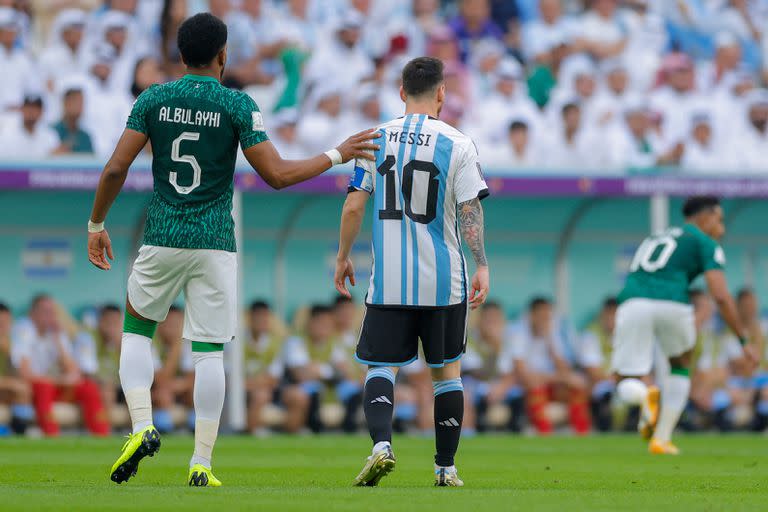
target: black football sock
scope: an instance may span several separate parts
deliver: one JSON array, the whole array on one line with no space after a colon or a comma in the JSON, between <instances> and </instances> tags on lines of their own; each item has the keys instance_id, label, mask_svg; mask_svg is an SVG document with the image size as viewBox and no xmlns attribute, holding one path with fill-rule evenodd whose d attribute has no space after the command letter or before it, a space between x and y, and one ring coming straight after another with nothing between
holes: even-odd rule
<instances>
[{"instance_id":1,"label":"black football sock","mask_svg":"<svg viewBox=\"0 0 768 512\"><path fill-rule=\"evenodd\" d=\"M433 382L434 396L434 411L436 447L435 464L444 467L453 466L460 439L464 408L463 384L460 378Z\"/></svg>"},{"instance_id":2,"label":"black football sock","mask_svg":"<svg viewBox=\"0 0 768 512\"><path fill-rule=\"evenodd\" d=\"M394 406L394 388L395 376L393 371L387 367L371 367L367 373L363 396L363 408L371 438L374 444L381 442L391 442L392 436L392 422Z\"/></svg>"}]
</instances>

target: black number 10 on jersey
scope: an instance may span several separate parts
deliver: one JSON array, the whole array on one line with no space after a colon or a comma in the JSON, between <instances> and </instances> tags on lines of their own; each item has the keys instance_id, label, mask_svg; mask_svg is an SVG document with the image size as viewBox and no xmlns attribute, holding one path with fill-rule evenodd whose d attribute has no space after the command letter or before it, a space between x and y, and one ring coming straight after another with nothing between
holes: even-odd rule
<instances>
[{"instance_id":1,"label":"black number 10 on jersey","mask_svg":"<svg viewBox=\"0 0 768 512\"><path fill-rule=\"evenodd\" d=\"M402 195L404 202L405 213L412 221L424 224L428 224L436 218L436 213L439 188L439 182L437 178L441 173L433 162L418 160L412 160L403 167L402 182ZM379 219L386 220L402 220L404 213L396 208L396 182L394 166L396 162L395 156L389 154L376 171L385 178L385 208L379 211ZM425 213L413 213L412 202L414 187L414 176L416 172L423 172L428 174Z\"/></svg>"}]
</instances>

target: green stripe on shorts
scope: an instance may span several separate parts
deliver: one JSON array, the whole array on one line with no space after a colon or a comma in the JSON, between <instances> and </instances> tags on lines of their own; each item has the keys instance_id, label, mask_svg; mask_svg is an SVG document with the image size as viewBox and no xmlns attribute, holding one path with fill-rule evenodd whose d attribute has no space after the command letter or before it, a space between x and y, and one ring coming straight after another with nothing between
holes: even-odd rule
<instances>
[{"instance_id":1,"label":"green stripe on shorts","mask_svg":"<svg viewBox=\"0 0 768 512\"><path fill-rule=\"evenodd\" d=\"M215 352L224 350L224 344L220 343L198 342L192 341L191 343L193 352Z\"/></svg>"}]
</instances>

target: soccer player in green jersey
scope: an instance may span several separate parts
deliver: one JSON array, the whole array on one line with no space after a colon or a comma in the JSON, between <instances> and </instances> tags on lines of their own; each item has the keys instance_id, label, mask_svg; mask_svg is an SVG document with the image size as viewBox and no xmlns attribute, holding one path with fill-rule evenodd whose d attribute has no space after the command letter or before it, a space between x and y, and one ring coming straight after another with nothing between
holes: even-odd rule
<instances>
[{"instance_id":1,"label":"soccer player in green jersey","mask_svg":"<svg viewBox=\"0 0 768 512\"><path fill-rule=\"evenodd\" d=\"M191 17L179 27L177 43L188 74L175 82L150 87L135 102L125 131L101 176L89 224L88 252L91 263L107 271L114 253L103 221L125 181L129 167L149 140L153 151L154 192L148 210L143 243L130 275L119 369L120 378L134 429L111 471L111 479L119 484L135 475L141 458L154 455L160 447L160 436L152 424L150 389L153 381L153 364L150 343L157 323L164 320L171 305L183 289L186 300L184 338L191 341L195 368L194 403L196 416L194 453L190 462L189 486L221 486L211 471L211 458L224 401L225 385L223 348L235 335L237 311L235 239L232 215L233 179L238 143L251 166L267 183L278 190L319 175L333 165L355 158L372 158L371 151L379 147L370 140L378 137L372 130L359 133L330 151L306 160L284 161L267 138L261 113L251 98L244 93L223 87L220 82L227 56L227 26L219 19L206 13Z\"/></svg>"},{"instance_id":2,"label":"soccer player in green jersey","mask_svg":"<svg viewBox=\"0 0 768 512\"><path fill-rule=\"evenodd\" d=\"M746 356L756 362L757 354L755 347L747 343L747 332L738 315L724 275L725 255L717 241L724 235L723 210L717 198L709 196L695 196L687 199L683 205L684 227L673 227L659 234L645 239L636 251L625 286L619 297L613 345L612 367L618 379L617 394L622 403L641 406L640 433L649 440L649 451L654 454L678 454L679 450L671 442L671 435L688 400L690 388L689 369L696 338L693 308L689 303L688 290L692 281L702 274L726 324L740 337ZM669 360L670 371L659 383L661 388L646 385L641 379L651 372L654 348L656 344Z\"/></svg>"}]
</instances>

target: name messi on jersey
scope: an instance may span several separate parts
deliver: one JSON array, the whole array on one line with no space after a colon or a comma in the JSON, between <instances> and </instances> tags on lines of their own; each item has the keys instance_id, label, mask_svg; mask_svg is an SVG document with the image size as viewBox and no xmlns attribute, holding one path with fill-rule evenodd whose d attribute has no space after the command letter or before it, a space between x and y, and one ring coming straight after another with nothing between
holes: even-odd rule
<instances>
[{"instance_id":1,"label":"name messi on jersey","mask_svg":"<svg viewBox=\"0 0 768 512\"><path fill-rule=\"evenodd\" d=\"M405 143L413 145L429 147L432 134L427 134L412 132L405 132L389 131L388 136L389 142L394 142Z\"/></svg>"},{"instance_id":2,"label":"name messi on jersey","mask_svg":"<svg viewBox=\"0 0 768 512\"><path fill-rule=\"evenodd\" d=\"M173 108L165 106L160 108L159 113L159 121L196 126L210 127L217 128L220 126L221 116L221 112L199 111L194 111L191 109L186 109L177 107Z\"/></svg>"}]
</instances>

